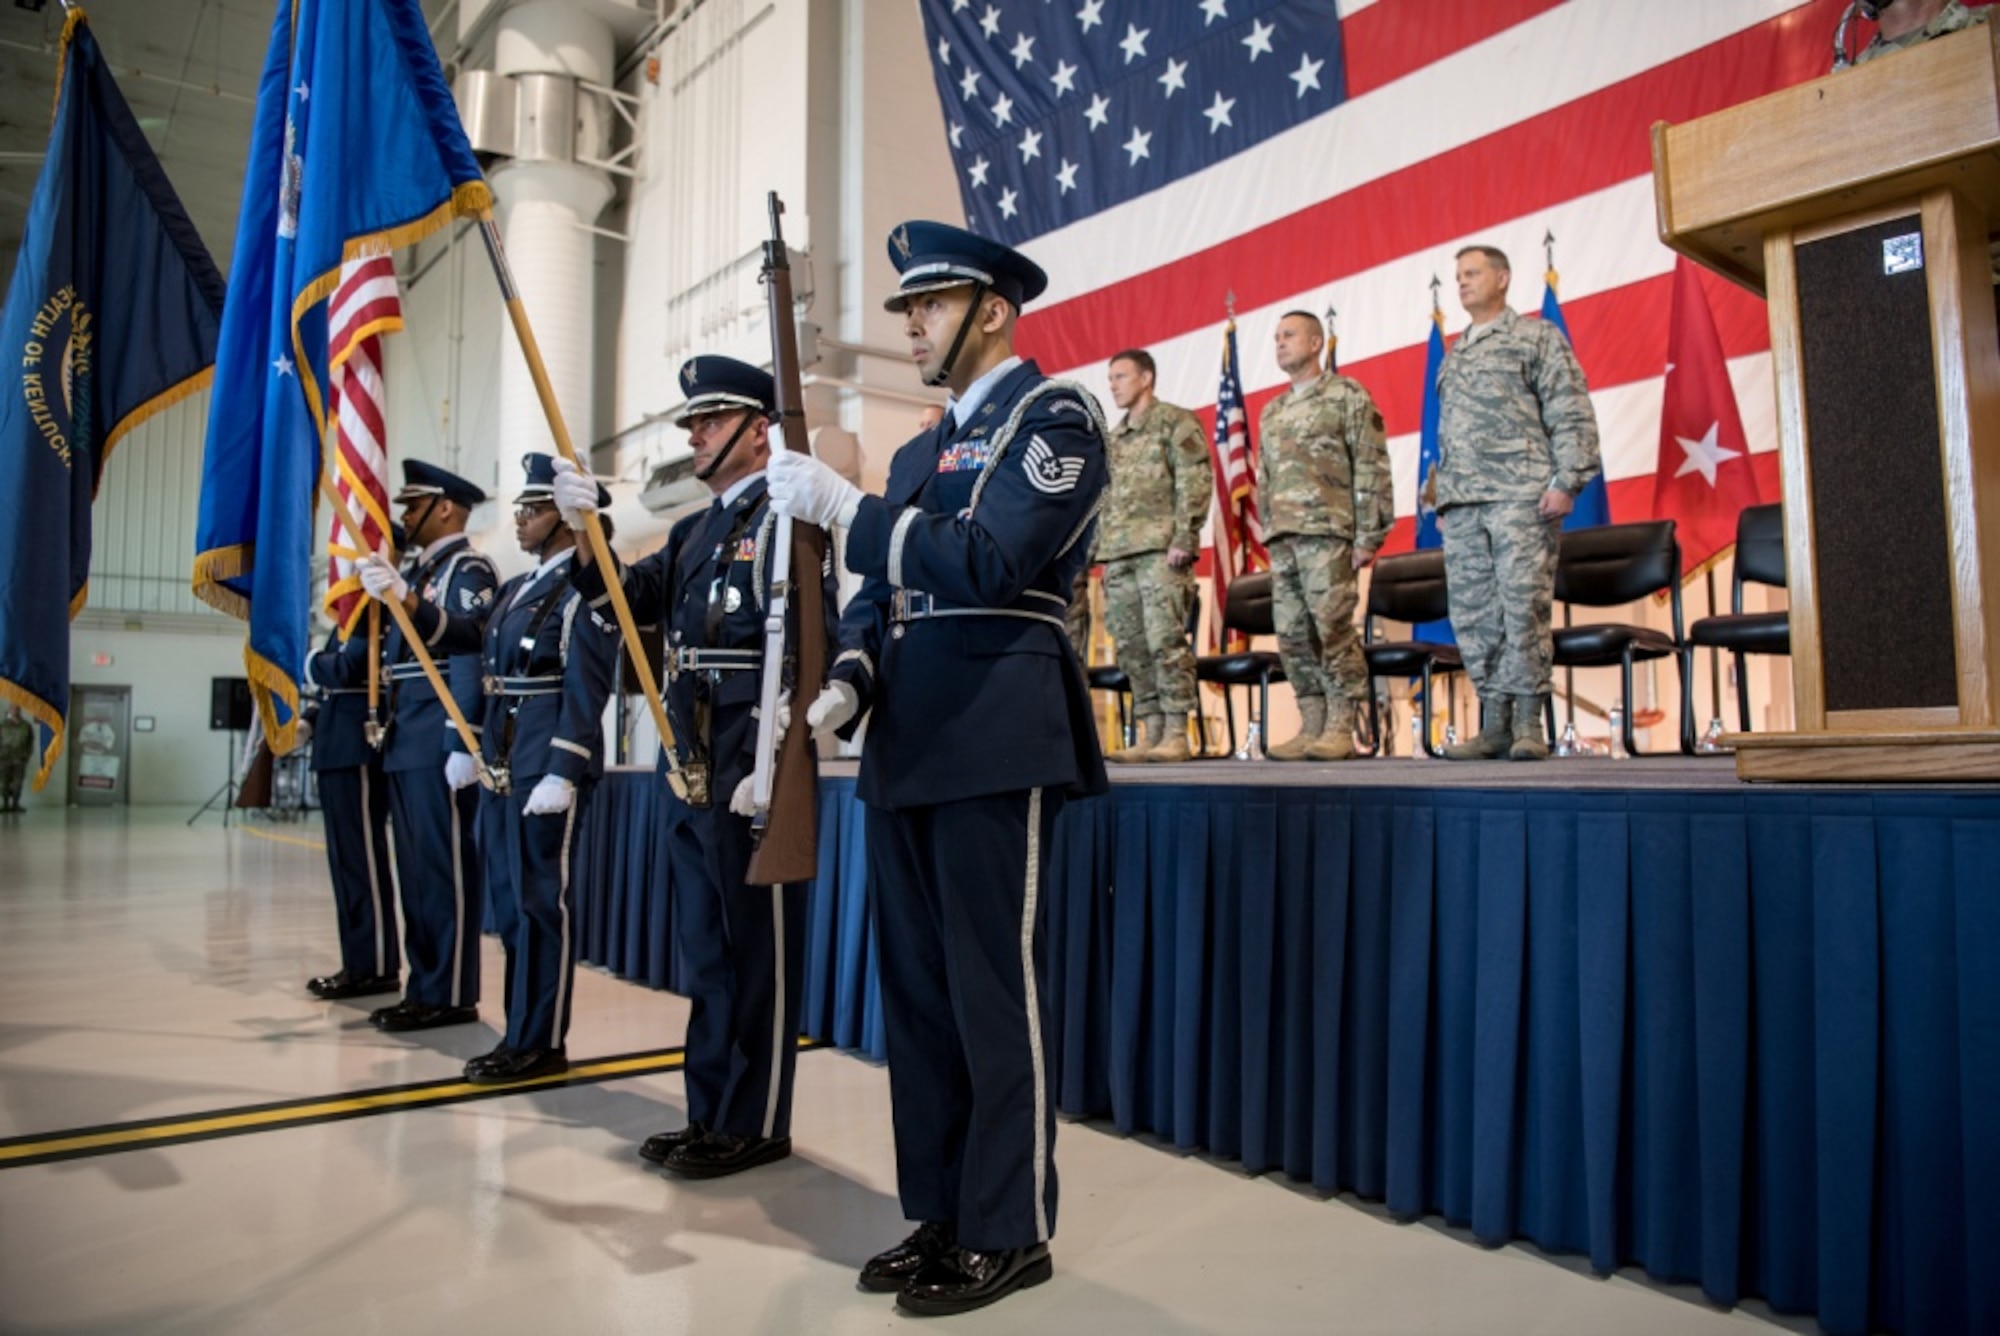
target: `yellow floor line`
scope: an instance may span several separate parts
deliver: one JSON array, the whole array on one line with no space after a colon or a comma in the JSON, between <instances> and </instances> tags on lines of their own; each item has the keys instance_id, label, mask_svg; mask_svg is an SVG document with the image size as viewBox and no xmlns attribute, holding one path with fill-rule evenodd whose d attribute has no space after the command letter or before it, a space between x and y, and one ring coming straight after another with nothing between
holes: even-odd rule
<instances>
[{"instance_id":1,"label":"yellow floor line","mask_svg":"<svg viewBox=\"0 0 2000 1336\"><path fill-rule=\"evenodd\" d=\"M282 834L274 831L266 831L246 823L239 828L245 833L263 839L310 848L324 852L326 847L323 841Z\"/></svg>"},{"instance_id":2,"label":"yellow floor line","mask_svg":"<svg viewBox=\"0 0 2000 1336\"><path fill-rule=\"evenodd\" d=\"M497 1086L458 1081L441 1081L335 1096L58 1133L33 1135L0 1141L0 1169L115 1153L166 1143L174 1144L337 1121L391 1112L429 1108L557 1086L589 1083L676 1070L684 1066L685 1052L677 1048L573 1063L568 1072ZM822 1046L820 1041L801 1038L802 1050Z\"/></svg>"}]
</instances>

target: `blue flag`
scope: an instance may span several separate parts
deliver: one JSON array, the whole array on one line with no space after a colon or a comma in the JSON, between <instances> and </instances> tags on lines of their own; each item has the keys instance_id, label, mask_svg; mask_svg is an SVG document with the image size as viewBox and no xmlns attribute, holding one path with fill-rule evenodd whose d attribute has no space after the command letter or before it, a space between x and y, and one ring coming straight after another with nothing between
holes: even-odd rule
<instances>
[{"instance_id":1,"label":"blue flag","mask_svg":"<svg viewBox=\"0 0 2000 1336\"><path fill-rule=\"evenodd\" d=\"M1441 545L1437 514L1432 498L1432 474L1439 461L1440 405L1438 383L1445 355L1441 310L1433 310L1427 350L1421 423L1415 547L1419 549L1437 548ZM1416 625L1412 633L1414 639L1443 643L1457 643L1449 619Z\"/></svg>"},{"instance_id":2,"label":"blue flag","mask_svg":"<svg viewBox=\"0 0 2000 1336\"><path fill-rule=\"evenodd\" d=\"M245 667L272 750L282 754L295 744L299 675L307 653L314 503L320 477L327 373L326 299L337 286L342 259L410 244L459 216L482 214L491 198L464 134L416 0L285 0L279 5L258 97L216 374L202 482L193 583L197 596L249 622Z\"/></svg>"},{"instance_id":3,"label":"blue flag","mask_svg":"<svg viewBox=\"0 0 2000 1336\"><path fill-rule=\"evenodd\" d=\"M224 284L109 72L81 12L71 11L62 34L53 127L0 324L7 383L0 400L0 628L0 697L17 704L36 723L40 757L33 784L41 789L62 749L69 694L69 621L85 604L92 546L91 505L107 459L125 432L206 383L216 351Z\"/></svg>"},{"instance_id":4,"label":"blue flag","mask_svg":"<svg viewBox=\"0 0 2000 1336\"><path fill-rule=\"evenodd\" d=\"M1605 525L1611 522L1606 484L1602 472L1598 472L1576 497L1572 511L1564 520L1562 528L1566 530ZM1545 293L1540 313L1542 318L1561 330L1564 338L1574 346L1560 307L1557 294L1557 276L1552 268L1546 275Z\"/></svg>"}]
</instances>

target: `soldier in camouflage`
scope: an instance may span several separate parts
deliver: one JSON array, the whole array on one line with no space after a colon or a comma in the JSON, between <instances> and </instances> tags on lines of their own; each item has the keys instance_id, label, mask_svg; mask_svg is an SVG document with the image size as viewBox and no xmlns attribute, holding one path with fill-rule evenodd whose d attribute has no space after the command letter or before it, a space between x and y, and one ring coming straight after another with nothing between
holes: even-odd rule
<instances>
[{"instance_id":1,"label":"soldier in camouflage","mask_svg":"<svg viewBox=\"0 0 2000 1336\"><path fill-rule=\"evenodd\" d=\"M33 757L35 736L33 726L23 719L17 706L9 703L0 715L0 812L18 812L23 810L20 797L27 768Z\"/></svg>"},{"instance_id":2,"label":"soldier in camouflage","mask_svg":"<svg viewBox=\"0 0 2000 1336\"><path fill-rule=\"evenodd\" d=\"M1266 404L1261 414L1257 494L1272 561L1274 618L1282 666L1296 694L1303 723L1297 736L1268 750L1274 760L1344 760L1352 756L1356 704L1366 695L1368 679L1354 619L1358 601L1357 573L1371 563L1394 521L1393 490L1383 419L1368 391L1356 381L1318 368L1326 337L1318 318L1302 310L1282 316L1275 336L1278 366L1291 378L1291 389Z\"/></svg>"},{"instance_id":3,"label":"soldier in camouflage","mask_svg":"<svg viewBox=\"0 0 2000 1336\"><path fill-rule=\"evenodd\" d=\"M1598 429L1581 369L1563 333L1546 321L1523 319L1506 305L1511 270L1505 254L1489 246L1471 246L1457 254L1458 295L1472 322L1449 351L1438 376L1440 458L1432 471L1453 623L1467 671L1482 705L1480 734L1445 750L1451 759L1543 759L1549 754L1541 720L1552 682L1552 596L1560 526L1580 490L1600 471Z\"/></svg>"},{"instance_id":4,"label":"soldier in camouflage","mask_svg":"<svg viewBox=\"0 0 2000 1336\"><path fill-rule=\"evenodd\" d=\"M1876 36L1855 58L1853 64L1860 65L1889 54L1987 21L1987 9L1969 9L1958 0L1892 0L1881 7Z\"/></svg>"},{"instance_id":5,"label":"soldier in camouflage","mask_svg":"<svg viewBox=\"0 0 2000 1336\"><path fill-rule=\"evenodd\" d=\"M1104 565L1105 619L1120 664L1132 682L1133 710L1143 731L1132 746L1109 756L1112 761L1164 763L1190 760L1186 719L1196 704L1195 668L1185 625L1197 594L1193 568L1199 549L1199 530L1208 510L1212 476L1207 447L1198 420L1185 409L1158 400L1153 392L1157 367L1149 353L1134 348L1113 356L1107 376L1114 403L1126 414L1107 439L1109 482L1098 524L1096 556Z\"/></svg>"}]
</instances>

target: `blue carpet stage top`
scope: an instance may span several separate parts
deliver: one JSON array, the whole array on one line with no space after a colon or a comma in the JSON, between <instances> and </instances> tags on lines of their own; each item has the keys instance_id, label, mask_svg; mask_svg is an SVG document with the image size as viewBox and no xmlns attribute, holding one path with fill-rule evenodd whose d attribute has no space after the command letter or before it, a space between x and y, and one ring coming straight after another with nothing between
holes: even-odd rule
<instances>
[{"instance_id":1,"label":"blue carpet stage top","mask_svg":"<svg viewBox=\"0 0 2000 1336\"><path fill-rule=\"evenodd\" d=\"M1364 762L1341 768L1223 763L1150 769L1061 814L1048 901L1059 1103L1064 1111L1382 1202L1400 1216L1439 1215L1494 1245L1513 1238L1586 1254L1601 1272L1634 1263L1660 1279L1695 1282L1718 1304L1760 1295L1779 1311L1815 1313L1827 1332L1997 1333L2000 1320L2000 791L1739 787L1722 760L1524 765ZM608 775L587 819L580 889L583 956L651 986L675 987L673 895L658 832L662 787L647 774ZM853 771L830 766L822 780L820 876L811 898L805 1030L884 1057Z\"/></svg>"}]
</instances>

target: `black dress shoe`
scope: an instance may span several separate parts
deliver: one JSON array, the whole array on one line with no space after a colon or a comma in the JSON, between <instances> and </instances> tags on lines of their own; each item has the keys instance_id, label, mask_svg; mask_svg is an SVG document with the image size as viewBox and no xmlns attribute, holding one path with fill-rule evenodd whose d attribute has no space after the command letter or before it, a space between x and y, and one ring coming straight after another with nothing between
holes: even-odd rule
<instances>
[{"instance_id":1,"label":"black dress shoe","mask_svg":"<svg viewBox=\"0 0 2000 1336\"><path fill-rule=\"evenodd\" d=\"M672 1153L683 1146L704 1137L707 1129L700 1123L692 1123L676 1131L657 1134L647 1139L640 1147L638 1153L642 1158L656 1164L663 1164Z\"/></svg>"},{"instance_id":2,"label":"black dress shoe","mask_svg":"<svg viewBox=\"0 0 2000 1336\"><path fill-rule=\"evenodd\" d=\"M1052 1278L1052 1261L1046 1243L1025 1248L988 1252L957 1248L910 1281L897 1295L896 1306L913 1314L927 1316L952 1315L984 1307L1016 1291L1038 1285Z\"/></svg>"},{"instance_id":3,"label":"black dress shoe","mask_svg":"<svg viewBox=\"0 0 2000 1336\"><path fill-rule=\"evenodd\" d=\"M478 1018L476 1006L435 1006L406 1000L394 1006L381 1009L371 1014L370 1022L378 1028L390 1032L417 1031L476 1022Z\"/></svg>"},{"instance_id":4,"label":"black dress shoe","mask_svg":"<svg viewBox=\"0 0 2000 1336\"><path fill-rule=\"evenodd\" d=\"M336 1000L363 997L396 992L401 988L398 975L354 976L344 969L334 974L310 979L306 985L309 991L321 999Z\"/></svg>"},{"instance_id":5,"label":"black dress shoe","mask_svg":"<svg viewBox=\"0 0 2000 1336\"><path fill-rule=\"evenodd\" d=\"M764 1138L746 1138L710 1131L698 1139L689 1141L667 1155L661 1163L669 1171L688 1179L708 1179L728 1176L788 1157L791 1153L790 1137Z\"/></svg>"},{"instance_id":6,"label":"black dress shoe","mask_svg":"<svg viewBox=\"0 0 2000 1336\"><path fill-rule=\"evenodd\" d=\"M561 1049L512 1050L503 1048L467 1064L464 1077L471 1083L484 1085L513 1083L567 1072L569 1065L565 1051Z\"/></svg>"},{"instance_id":7,"label":"black dress shoe","mask_svg":"<svg viewBox=\"0 0 2000 1336\"><path fill-rule=\"evenodd\" d=\"M489 1052L475 1056L466 1063L463 1074L470 1080L476 1073L510 1058L513 1052L504 1042Z\"/></svg>"},{"instance_id":8,"label":"black dress shoe","mask_svg":"<svg viewBox=\"0 0 2000 1336\"><path fill-rule=\"evenodd\" d=\"M952 1225L925 1221L902 1243L871 1258L860 1271L858 1285L863 1290L883 1293L900 1291L918 1274L953 1250L956 1240L955 1229Z\"/></svg>"}]
</instances>

